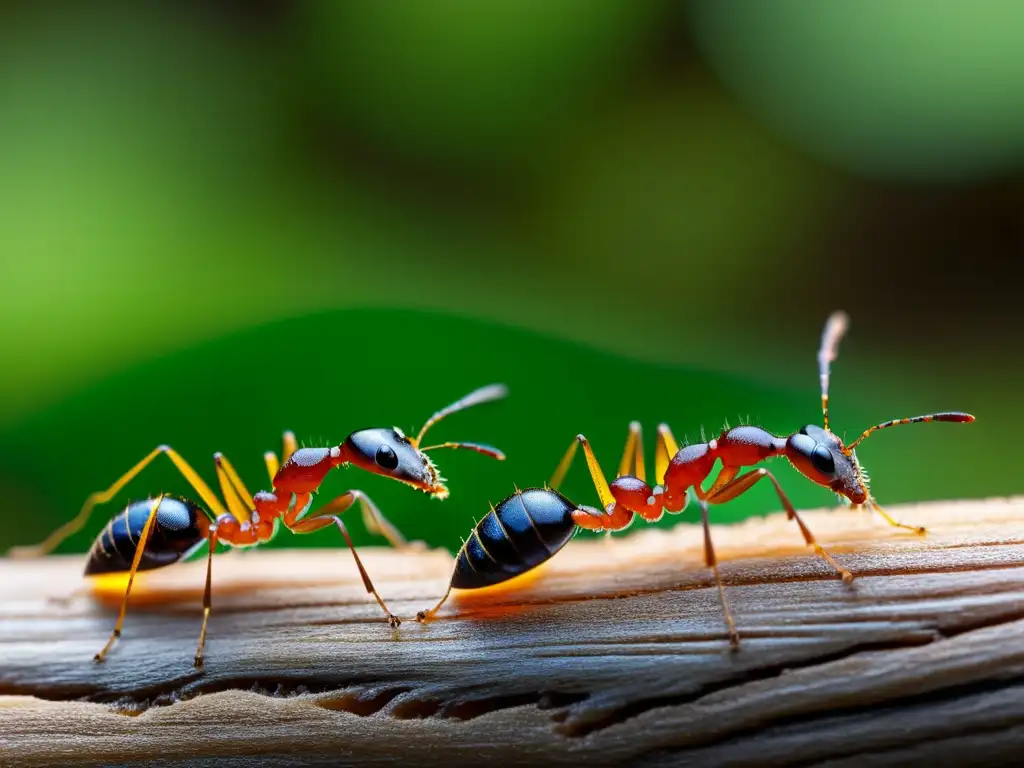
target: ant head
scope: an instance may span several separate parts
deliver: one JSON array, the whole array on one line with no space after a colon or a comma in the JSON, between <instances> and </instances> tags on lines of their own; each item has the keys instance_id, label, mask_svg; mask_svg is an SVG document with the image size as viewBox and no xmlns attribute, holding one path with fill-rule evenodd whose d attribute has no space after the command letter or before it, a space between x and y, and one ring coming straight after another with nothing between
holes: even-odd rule
<instances>
[{"instance_id":1,"label":"ant head","mask_svg":"<svg viewBox=\"0 0 1024 768\"><path fill-rule=\"evenodd\" d=\"M837 356L839 343L848 327L849 319L844 311L836 311L829 316L822 334L818 356L821 399L824 428L810 424L787 440L786 455L796 468L813 482L830 488L855 504L862 504L870 498L864 473L857 460L854 450L859 443L878 430L905 424L937 422L969 423L974 421L974 415L961 412L941 412L883 422L867 429L847 447L829 428L829 387L831 363Z\"/></svg>"},{"instance_id":2,"label":"ant head","mask_svg":"<svg viewBox=\"0 0 1024 768\"><path fill-rule=\"evenodd\" d=\"M349 435L341 447L342 459L369 472L398 480L439 498L444 498L449 494L433 462L399 428L369 428L356 431Z\"/></svg>"},{"instance_id":3,"label":"ant head","mask_svg":"<svg viewBox=\"0 0 1024 768\"><path fill-rule=\"evenodd\" d=\"M505 457L500 450L484 444L464 442L445 442L421 448L422 440L429 428L453 413L484 403L504 398L508 389L502 384L493 384L478 389L433 414L425 423L415 438L409 438L398 428L368 428L352 433L341 447L338 463L349 462L367 471L395 479L420 489L438 499L446 498L449 492L427 452L439 448L466 449L501 460Z\"/></svg>"},{"instance_id":4,"label":"ant head","mask_svg":"<svg viewBox=\"0 0 1024 768\"><path fill-rule=\"evenodd\" d=\"M855 504L862 504L868 499L868 492L855 453L845 448L839 438L831 432L816 425L807 425L786 440L786 456L796 469L813 482L828 488L845 497Z\"/></svg>"}]
</instances>

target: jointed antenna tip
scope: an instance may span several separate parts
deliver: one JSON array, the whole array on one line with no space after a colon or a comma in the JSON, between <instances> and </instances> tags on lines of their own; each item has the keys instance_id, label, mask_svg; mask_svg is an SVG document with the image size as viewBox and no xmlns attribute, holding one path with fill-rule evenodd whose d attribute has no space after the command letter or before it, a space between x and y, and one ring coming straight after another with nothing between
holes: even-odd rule
<instances>
[{"instance_id":1,"label":"jointed antenna tip","mask_svg":"<svg viewBox=\"0 0 1024 768\"><path fill-rule=\"evenodd\" d=\"M505 398L508 394L508 388L505 384L495 383L477 389L473 391L451 404L433 414L424 424L419 433L412 442L415 446L419 444L429 428L449 415L473 406Z\"/></svg>"}]
</instances>

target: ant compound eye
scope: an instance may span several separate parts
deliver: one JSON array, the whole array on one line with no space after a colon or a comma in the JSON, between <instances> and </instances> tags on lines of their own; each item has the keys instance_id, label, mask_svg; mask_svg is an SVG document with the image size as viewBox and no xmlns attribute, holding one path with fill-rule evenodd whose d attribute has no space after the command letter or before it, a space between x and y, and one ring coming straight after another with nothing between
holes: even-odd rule
<instances>
[{"instance_id":1,"label":"ant compound eye","mask_svg":"<svg viewBox=\"0 0 1024 768\"><path fill-rule=\"evenodd\" d=\"M375 456L375 462L384 469L393 470L397 468L399 463L398 456L392 448L386 445L381 445L378 449Z\"/></svg>"},{"instance_id":2,"label":"ant compound eye","mask_svg":"<svg viewBox=\"0 0 1024 768\"><path fill-rule=\"evenodd\" d=\"M830 451L824 445L818 444L814 448L810 455L811 461L816 470L826 475L831 475L835 473L835 465L833 457Z\"/></svg>"}]
</instances>

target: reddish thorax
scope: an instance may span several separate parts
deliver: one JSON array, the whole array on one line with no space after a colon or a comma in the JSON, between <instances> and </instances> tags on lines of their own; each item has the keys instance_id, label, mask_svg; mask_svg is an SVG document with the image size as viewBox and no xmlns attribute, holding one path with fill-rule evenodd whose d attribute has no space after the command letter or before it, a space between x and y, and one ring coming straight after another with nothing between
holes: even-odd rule
<instances>
[{"instance_id":1,"label":"reddish thorax","mask_svg":"<svg viewBox=\"0 0 1024 768\"><path fill-rule=\"evenodd\" d=\"M665 510L674 513L681 511L686 505L688 489L694 488L700 498L706 494L700 486L712 472L716 461L721 461L722 469L731 472L745 466L756 465L769 458L787 454L787 441L759 427L751 426L739 426L722 432L720 436L707 442L685 446L672 458L666 472L663 486L651 487L648 483L632 476L620 476L608 485L615 501L600 515L579 511L574 514L574 521L581 527L593 530L619 530L629 525L634 515L638 515L649 521L659 520Z\"/></svg>"},{"instance_id":2,"label":"reddish thorax","mask_svg":"<svg viewBox=\"0 0 1024 768\"><path fill-rule=\"evenodd\" d=\"M328 448L303 448L296 450L280 468L274 478L274 491L289 494L304 494L314 492L322 483L328 473L333 469L351 461L345 445Z\"/></svg>"}]
</instances>

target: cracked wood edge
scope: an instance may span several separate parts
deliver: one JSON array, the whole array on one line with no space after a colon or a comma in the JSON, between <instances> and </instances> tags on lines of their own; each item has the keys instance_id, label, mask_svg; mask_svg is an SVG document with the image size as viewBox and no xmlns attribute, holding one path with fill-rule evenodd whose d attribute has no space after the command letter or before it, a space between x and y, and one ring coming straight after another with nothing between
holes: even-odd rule
<instances>
[{"instance_id":1,"label":"cracked wood edge","mask_svg":"<svg viewBox=\"0 0 1024 768\"><path fill-rule=\"evenodd\" d=\"M820 559L808 554L794 525L779 514L713 530L743 647L729 653L716 593L702 560L700 529L684 522L669 530L646 529L608 541L574 541L535 576L512 587L452 602L434 623L389 629L363 590L345 550L238 552L218 557L214 565L214 603L206 671L196 675L189 665L199 621L202 561L146 574L119 645L104 666L89 661L113 623L103 595L54 606L45 599L69 594L80 585L81 556L26 562L0 561L0 740L4 764L145 763L159 753L169 762L258 757L269 764L372 762L401 757L426 765L459 764L493 756L508 764L608 764L809 763L870 757L881 764L922 764L958 755L1006 762L1024 746L1024 498L908 505L891 513L930 528L926 539L896 531L864 512L833 510L802 513L823 544L859 577L851 588L839 583ZM397 613L408 617L443 593L453 560L447 552L398 553L368 548L360 552L379 589Z\"/></svg>"}]
</instances>

